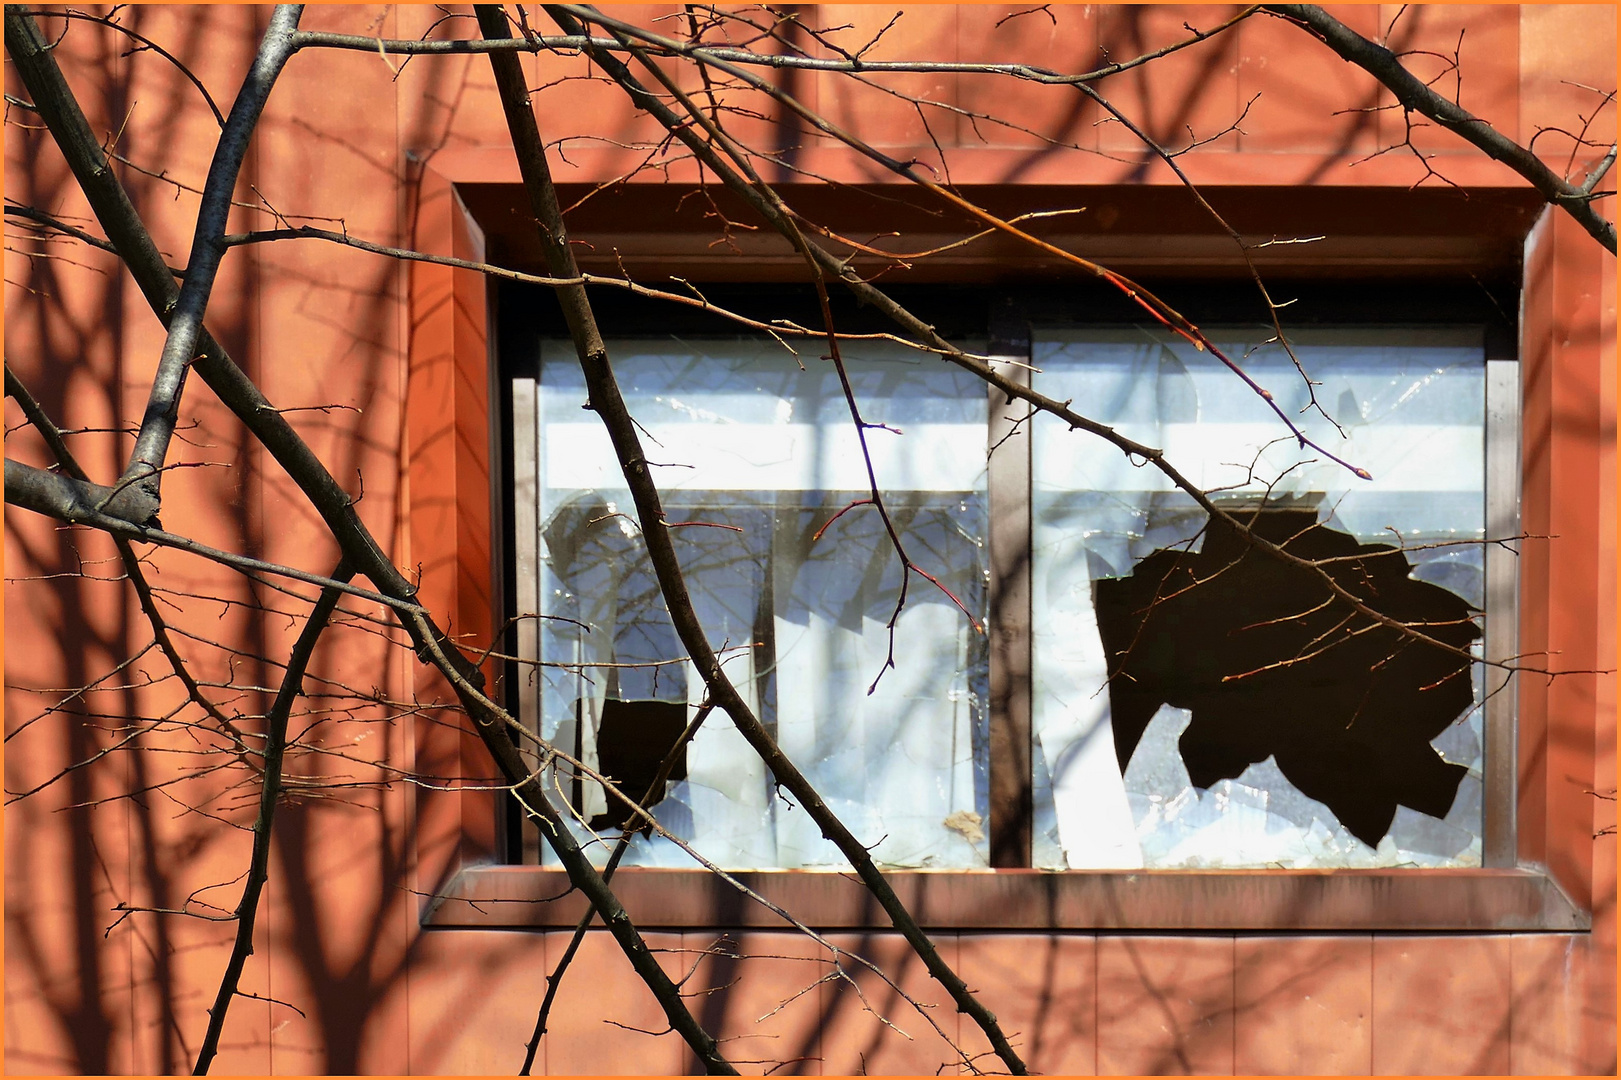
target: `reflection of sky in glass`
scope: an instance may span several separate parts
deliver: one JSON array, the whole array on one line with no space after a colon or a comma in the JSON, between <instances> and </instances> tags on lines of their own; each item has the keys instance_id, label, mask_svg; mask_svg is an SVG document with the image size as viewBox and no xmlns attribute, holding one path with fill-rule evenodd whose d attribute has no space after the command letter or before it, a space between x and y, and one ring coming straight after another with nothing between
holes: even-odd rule
<instances>
[{"instance_id":1,"label":"reflection of sky in glass","mask_svg":"<svg viewBox=\"0 0 1621 1080\"><path fill-rule=\"evenodd\" d=\"M975 826L988 815L986 711L988 665L983 638L940 591L914 574L895 633L895 665L868 694L884 663L902 571L875 510L854 508L814 541L814 535L840 508L866 495L866 469L833 365L806 354L804 371L779 345L713 342L609 342L627 406L639 423L670 522L689 522L673 534L697 613L733 682L829 805L883 865L984 866L988 844ZM543 613L584 622L542 621L539 646L547 667L539 680L542 735L568 751L578 744L594 765L592 720L605 697L700 702L704 686L689 663L649 664L683 657L632 520L613 516L633 505L598 419L580 408L587 396L570 348L543 347L540 399L540 582ZM978 381L932 357L901 349L851 347L846 360L865 419L900 431L869 430L874 466L909 555L985 619L985 392ZM843 859L798 807L777 795L760 758L717 710L688 749L688 779L673 783L656 813L662 825L725 867L841 867ZM691 865L668 839L636 838L625 861L631 865ZM596 785L584 785L586 818L605 805ZM576 732L576 701L584 701L585 731Z\"/></svg>"},{"instance_id":2,"label":"reflection of sky in glass","mask_svg":"<svg viewBox=\"0 0 1621 1080\"><path fill-rule=\"evenodd\" d=\"M1392 830L1375 851L1350 835L1324 806L1300 794L1268 759L1204 792L1191 786L1175 742L1190 720L1185 710L1162 706L1121 777L1110 727L1105 664L1092 607L1092 581L1126 574L1154 549L1196 540L1205 514L1156 470L1126 458L1101 440L1037 421L1033 444L1033 608L1037 818L1036 865L1056 867L1479 865L1481 840L1481 717L1478 709L1434 740L1437 750L1470 770L1445 821L1400 807ZM1295 351L1317 385L1316 398L1345 434L1309 408L1311 395L1289 359L1276 345L1247 353L1243 343L1212 335L1312 438L1374 475L1370 483L1295 443L1271 409L1213 356L1141 331L1102 331L1049 336L1035 345L1035 388L1147 445L1157 447L1193 482L1230 498L1264 494L1320 498L1318 519L1365 542L1433 544L1484 538L1485 366L1477 335L1417 330L1303 335ZM1412 551L1416 576L1483 604L1483 556L1479 543Z\"/></svg>"}]
</instances>

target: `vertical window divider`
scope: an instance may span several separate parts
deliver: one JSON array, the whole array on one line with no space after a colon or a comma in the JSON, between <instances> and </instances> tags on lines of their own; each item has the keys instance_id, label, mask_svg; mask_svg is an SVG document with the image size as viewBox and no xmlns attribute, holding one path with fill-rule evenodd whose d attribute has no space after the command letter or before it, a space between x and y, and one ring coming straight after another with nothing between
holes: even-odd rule
<instances>
[{"instance_id":1,"label":"vertical window divider","mask_svg":"<svg viewBox=\"0 0 1621 1080\"><path fill-rule=\"evenodd\" d=\"M1026 868L1032 866L1033 792L1031 598L1031 410L1027 403L1016 401L990 385L987 429L989 513L989 700L990 716L989 809L990 865L994 868ZM1031 382L1029 327L1011 331L993 324L990 353L996 370L1025 386Z\"/></svg>"},{"instance_id":2,"label":"vertical window divider","mask_svg":"<svg viewBox=\"0 0 1621 1080\"><path fill-rule=\"evenodd\" d=\"M541 729L539 693L540 625L536 616L540 610L539 583L539 502L545 447L540 435L539 404L539 377L512 379L513 501L514 566L516 614L520 617L516 630L517 649L518 719L525 728L538 733ZM521 829L521 863L534 865L542 862L541 838L536 827L527 825ZM521 741L518 749L531 770L538 771L542 762L532 743Z\"/></svg>"},{"instance_id":3,"label":"vertical window divider","mask_svg":"<svg viewBox=\"0 0 1621 1080\"><path fill-rule=\"evenodd\" d=\"M1511 343L1488 332L1486 343L1486 369L1485 528L1487 541L1516 537L1521 531L1520 505L1521 379L1519 360L1513 356ZM1494 667L1483 668L1484 713L1484 827L1482 865L1491 868L1515 867L1519 861L1516 830L1519 769L1517 710L1518 680ZM1487 543L1484 552L1485 600L1484 656L1487 662L1512 662L1518 652L1518 554L1501 543Z\"/></svg>"}]
</instances>

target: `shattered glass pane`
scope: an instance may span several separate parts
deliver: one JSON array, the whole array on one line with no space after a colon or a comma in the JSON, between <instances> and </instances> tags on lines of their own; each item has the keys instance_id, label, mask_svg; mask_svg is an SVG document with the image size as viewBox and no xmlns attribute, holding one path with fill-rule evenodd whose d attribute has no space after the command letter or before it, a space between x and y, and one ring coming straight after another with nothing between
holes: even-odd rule
<instances>
[{"instance_id":1,"label":"shattered glass pane","mask_svg":"<svg viewBox=\"0 0 1621 1080\"><path fill-rule=\"evenodd\" d=\"M1479 665L1451 723L1416 756L1459 778L1424 814L1405 804L1350 829L1284 774L1308 775L1310 762L1281 765L1239 725L1224 736L1189 736L1198 711L1165 703L1138 721L1142 735L1117 747L1108 658L1100 635L1098 599L1148 565L1163 568L1203 553L1207 514L1157 470L1081 433L1037 423L1033 441L1033 615L1037 817L1055 821L1057 845L1037 840L1037 865L1049 867L1479 866L1483 823ZM1143 329L1049 335L1035 344L1035 388L1156 449L1191 480L1234 509L1289 508L1315 516L1316 534L1345 533L1345 543L1402 547L1414 581L1437 587L1463 612L1483 604L1485 365L1478 332L1405 330L1302 333L1295 351L1316 385L1316 399L1345 432L1310 410L1309 389L1280 347L1254 348L1238 334L1211 334L1310 436L1375 477L1368 482L1294 441L1266 403L1209 354ZM1206 763L1233 738L1232 762L1202 788L1190 778L1188 754L1202 742ZM1190 671L1211 651L1258 629L1245 625L1223 629L1223 640L1203 650L1184 641ZM1131 639L1115 656L1147 657L1156 645ZM1257 679L1234 671L1233 693L1253 692ZM1188 695L1188 686L1166 686L1160 700ZM1467 624L1456 630L1464 644L1477 635ZM1306 612L1281 611L1304 625Z\"/></svg>"},{"instance_id":2,"label":"shattered glass pane","mask_svg":"<svg viewBox=\"0 0 1621 1080\"><path fill-rule=\"evenodd\" d=\"M615 371L654 468L696 612L733 683L823 798L883 866L983 867L988 861L988 658L985 641L942 590L913 574L893 633L894 667L884 670L903 570L876 509L852 504L868 497L866 466L833 364L746 340L609 342ZM541 734L560 749L629 786L648 786L647 758L605 744L613 716L655 715L654 703L675 703L693 717L705 688L674 631L638 534L629 494L601 423L588 411L582 377L569 344L546 342L541 355L540 418ZM985 393L979 381L927 355L891 346L847 346L846 363L866 422L868 445L891 518L909 554L982 623L986 605ZM761 759L718 709L707 718L652 809L662 828L727 868L842 868L846 862L800 807L775 788ZM584 824L618 825L601 785L560 765L551 774L581 842L592 841ZM691 866L691 859L670 838L637 834L623 864ZM592 848L600 863L611 845Z\"/></svg>"}]
</instances>

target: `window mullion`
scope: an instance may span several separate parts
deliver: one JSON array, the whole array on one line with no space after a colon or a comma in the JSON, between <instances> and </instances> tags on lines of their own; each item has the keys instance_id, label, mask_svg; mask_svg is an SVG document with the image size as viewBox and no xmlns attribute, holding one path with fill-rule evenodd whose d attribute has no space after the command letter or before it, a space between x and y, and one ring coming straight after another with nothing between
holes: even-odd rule
<instances>
[{"instance_id":1,"label":"window mullion","mask_svg":"<svg viewBox=\"0 0 1621 1080\"><path fill-rule=\"evenodd\" d=\"M1497 667L1484 668L1484 829L1482 863L1488 867L1513 867L1518 859L1516 832L1518 769L1516 710L1517 683ZM1486 383L1485 481L1486 499L1485 535L1488 541L1516 537L1520 531L1520 371L1517 359L1499 359L1488 352ZM1511 662L1518 652L1517 597L1518 554L1490 541L1484 548L1485 606L1484 658L1489 662Z\"/></svg>"},{"instance_id":2,"label":"window mullion","mask_svg":"<svg viewBox=\"0 0 1621 1080\"><path fill-rule=\"evenodd\" d=\"M541 732L539 700L539 620L522 617L539 611L539 490L544 447L539 437L538 379L517 378L512 383L513 499L514 570L517 629L518 720L528 731ZM521 861L528 865L542 862L540 835L523 817ZM533 744L521 740L518 749L532 771L541 765Z\"/></svg>"},{"instance_id":3,"label":"window mullion","mask_svg":"<svg viewBox=\"0 0 1621 1080\"><path fill-rule=\"evenodd\" d=\"M1030 515L1031 450L1029 406L990 386L988 417L989 562L990 860L992 867L1027 867L1031 866L1033 802L1032 788ZM997 370L1023 385L1030 385L1028 338L1021 353L1014 353L1006 342L999 342L994 361Z\"/></svg>"}]
</instances>

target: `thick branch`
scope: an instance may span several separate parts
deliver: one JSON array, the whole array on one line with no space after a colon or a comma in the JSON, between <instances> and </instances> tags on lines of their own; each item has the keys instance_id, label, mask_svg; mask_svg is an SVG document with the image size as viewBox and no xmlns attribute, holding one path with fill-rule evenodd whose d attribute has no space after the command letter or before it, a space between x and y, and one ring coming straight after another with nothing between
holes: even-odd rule
<instances>
[{"instance_id":1,"label":"thick branch","mask_svg":"<svg viewBox=\"0 0 1621 1080\"><path fill-rule=\"evenodd\" d=\"M267 879L273 820L282 788L282 770L288 722L294 702L303 693L303 676L320 637L343 593L336 588L324 589L291 652L278 692L267 719L264 743L261 798L253 830L253 843L247 878L236 912L237 929L234 944L212 1007L208 1011L210 1020L195 1063L194 1075L205 1075L216 1054L229 1006L237 991L247 958L253 951L253 937L260 895ZM342 559L331 575L335 581L348 582L354 570Z\"/></svg>"},{"instance_id":2,"label":"thick branch","mask_svg":"<svg viewBox=\"0 0 1621 1080\"><path fill-rule=\"evenodd\" d=\"M156 502L149 493L132 486L114 488L49 472L19 463L7 458L5 464L5 500L68 522L88 523L100 517L110 518L129 528L139 528L155 522Z\"/></svg>"},{"instance_id":3,"label":"thick branch","mask_svg":"<svg viewBox=\"0 0 1621 1080\"><path fill-rule=\"evenodd\" d=\"M1105 439L1128 456L1148 462L1213 517L1219 518L1263 554L1310 572L1342 602L1371 619L1410 638L1475 664L1479 660L1469 651L1441 642L1419 629L1376 610L1352 593L1321 567L1256 533L1243 519L1219 507L1165 458L1164 454L1074 410L1068 401L1060 402L1015 381L979 357L966 353L939 335L934 328L859 275L849 264L807 238L804 243L825 273L842 281L861 303L874 307L929 349L1002 391L1010 402L1020 400L1068 425ZM727 141L718 129L706 128L707 117L694 113L694 125L685 122L645 88L614 55L592 52L592 58L626 91L637 105L655 117L727 185L792 243L795 231L792 210L757 176L747 180L727 164L694 127L703 128L723 145ZM565 29L578 26L569 8L547 8ZM1498 663L1499 669L1551 674L1556 672L1516 664ZM592 10L592 18L604 18Z\"/></svg>"},{"instance_id":4,"label":"thick branch","mask_svg":"<svg viewBox=\"0 0 1621 1080\"><path fill-rule=\"evenodd\" d=\"M873 862L867 848L845 826L777 744L725 674L697 619L633 419L625 406L583 286L565 286L556 292L577 349L592 407L605 424L636 506L638 522L666 605L675 628L717 705L723 709L782 786L799 802L827 838L834 842L937 981L951 994L960 1011L974 1017L1006 1065L1017 1074L1027 1071L990 1012L971 994L959 976L947 965ZM490 54L514 146L550 272L561 279L578 275L522 72L512 53ZM505 14L499 6L478 6L480 26L487 38L507 35Z\"/></svg>"},{"instance_id":5,"label":"thick branch","mask_svg":"<svg viewBox=\"0 0 1621 1080\"><path fill-rule=\"evenodd\" d=\"M556 851L572 883L584 893L648 984L670 985L623 908L568 831L537 778L531 775L507 732L519 725L482 693L483 676L423 610L409 600L417 591L381 549L354 509L353 502L306 443L205 329L200 340L203 352L192 366L288 473L323 518L351 566L372 580L379 592L347 586L345 590L390 606L408 634L419 658L444 674L469 714L484 745ZM33 21L8 9L6 16L7 50L98 218L156 314L167 325L179 292L166 265L106 159ZM284 574L326 586L336 582L207 548L186 539L97 513L82 522L118 534L188 550L239 568ZM7 461L7 500L65 520L83 496L59 491L29 492L31 468ZM704 1038L677 995L672 1006ZM15 500L11 482L14 466L21 471Z\"/></svg>"},{"instance_id":6,"label":"thick branch","mask_svg":"<svg viewBox=\"0 0 1621 1080\"><path fill-rule=\"evenodd\" d=\"M578 274L561 222L561 213L546 169L543 147L531 112L527 87L515 53L503 52L489 54L534 210L541 225L541 240L552 275L577 280ZM696 1023L679 997L679 991L656 964L638 965L638 972L657 997L673 1027L683 1036L710 1072L736 1072L720 1053L715 1040ZM606 356L582 285L559 287L557 294L576 341L589 340L587 348L605 369ZM506 35L506 18L502 8L481 5L476 8L481 28L488 38ZM703 650L702 654L688 642L700 670L717 664L701 634L697 643ZM597 387L592 385L591 400L601 410L602 406ZM637 467L644 477L648 468L637 452ZM610 391L617 402L617 387ZM541 173L534 173L537 161ZM588 385L593 372L587 371Z\"/></svg>"},{"instance_id":7,"label":"thick branch","mask_svg":"<svg viewBox=\"0 0 1621 1080\"><path fill-rule=\"evenodd\" d=\"M174 644L166 622L159 611L139 560L127 539L115 536L114 541L127 576L137 595L139 604L151 627L155 642L169 661L172 669L191 699L222 727L236 743L240 754L247 750L239 729L202 692ZM76 480L88 482L88 478L67 446L61 432L7 364L5 368L5 393L16 401L29 422L40 434L65 471Z\"/></svg>"},{"instance_id":8,"label":"thick branch","mask_svg":"<svg viewBox=\"0 0 1621 1080\"><path fill-rule=\"evenodd\" d=\"M187 372L203 336L203 318L225 248L223 238L238 173L275 80L292 52L292 37L303 9L303 5L277 5L254 62L225 123L204 187L185 280L168 324L168 334L152 384L150 396L125 477L136 481L155 498L159 495L161 470L174 429Z\"/></svg>"},{"instance_id":9,"label":"thick branch","mask_svg":"<svg viewBox=\"0 0 1621 1080\"><path fill-rule=\"evenodd\" d=\"M1454 102L1437 93L1406 69L1393 52L1361 36L1315 5L1269 4L1264 8L1305 26L1345 60L1362 68L1390 90L1406 110L1418 112L1460 136L1493 159L1502 162L1524 177L1548 202L1564 209L1612 254L1617 253L1616 228L1597 211L1591 193L1572 186L1547 167L1539 158Z\"/></svg>"}]
</instances>

